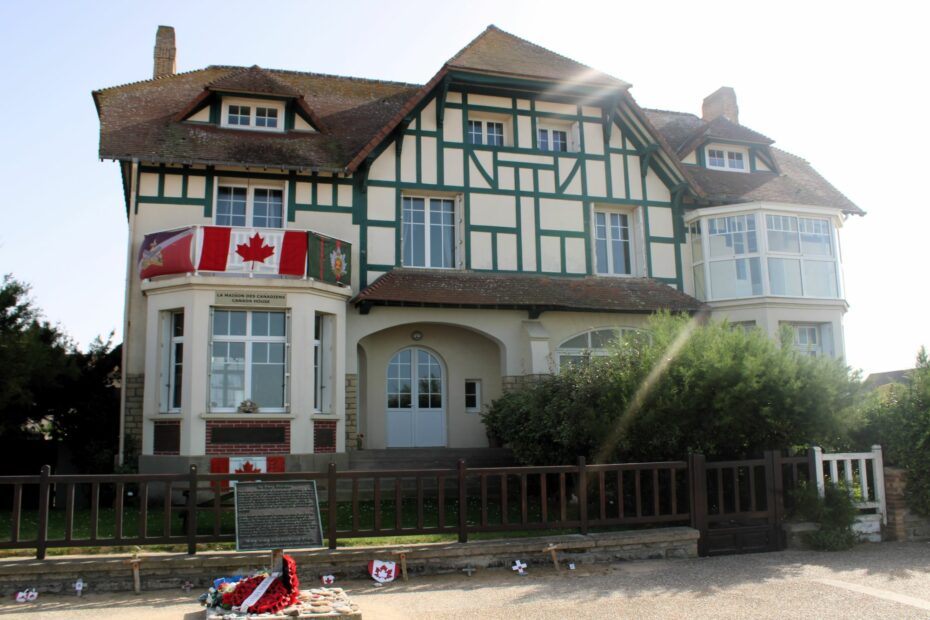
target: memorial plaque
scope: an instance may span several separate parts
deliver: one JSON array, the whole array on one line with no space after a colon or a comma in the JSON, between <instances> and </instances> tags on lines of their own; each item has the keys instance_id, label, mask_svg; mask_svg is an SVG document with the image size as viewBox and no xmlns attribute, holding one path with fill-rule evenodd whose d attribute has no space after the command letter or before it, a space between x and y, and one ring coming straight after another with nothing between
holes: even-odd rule
<instances>
[{"instance_id":1,"label":"memorial plaque","mask_svg":"<svg viewBox=\"0 0 930 620\"><path fill-rule=\"evenodd\" d=\"M239 482L235 488L236 542L238 551L287 549L323 546L322 527L315 481L260 482Z\"/></svg>"}]
</instances>

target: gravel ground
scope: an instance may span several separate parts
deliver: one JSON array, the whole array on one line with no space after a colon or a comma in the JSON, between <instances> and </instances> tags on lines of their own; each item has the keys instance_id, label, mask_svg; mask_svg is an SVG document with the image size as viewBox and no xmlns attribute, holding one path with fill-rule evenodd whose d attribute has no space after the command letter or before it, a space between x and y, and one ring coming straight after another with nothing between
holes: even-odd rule
<instances>
[{"instance_id":1,"label":"gravel ground","mask_svg":"<svg viewBox=\"0 0 930 620\"><path fill-rule=\"evenodd\" d=\"M486 619L689 618L870 618L930 618L930 543L888 543L880 545L862 545L851 551L839 553L797 551L688 560L627 562L610 565L579 566L578 570L556 573L552 567L531 567L528 576L521 577L505 569L481 570L472 577L456 575L414 577L406 584L398 582L379 589L360 581L339 583L361 607L365 620L390 620L422 617L433 620ZM34 604L0 603L0 615L46 620L85 619L193 620L200 617L193 595L172 592L154 592L136 596L129 594L72 596L44 595Z\"/></svg>"}]
</instances>

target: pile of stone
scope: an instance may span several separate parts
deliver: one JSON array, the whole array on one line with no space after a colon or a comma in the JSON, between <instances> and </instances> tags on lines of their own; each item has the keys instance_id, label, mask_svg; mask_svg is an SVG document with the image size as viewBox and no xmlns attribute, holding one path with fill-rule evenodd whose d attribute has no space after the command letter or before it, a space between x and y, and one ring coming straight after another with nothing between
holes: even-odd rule
<instances>
[{"instance_id":1,"label":"pile of stone","mask_svg":"<svg viewBox=\"0 0 930 620\"><path fill-rule=\"evenodd\" d=\"M357 605L351 602L348 596L342 588L322 588L300 590L297 603L273 614L249 614L214 608L208 608L205 612L205 620L237 620L245 618L290 618L301 620L313 618L338 617L361 618L361 614Z\"/></svg>"}]
</instances>

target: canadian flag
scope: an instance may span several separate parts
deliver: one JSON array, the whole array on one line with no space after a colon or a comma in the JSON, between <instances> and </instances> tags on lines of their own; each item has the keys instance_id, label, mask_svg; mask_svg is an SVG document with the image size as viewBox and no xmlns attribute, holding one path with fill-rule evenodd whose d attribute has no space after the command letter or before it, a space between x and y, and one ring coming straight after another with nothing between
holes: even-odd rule
<instances>
[{"instance_id":1,"label":"canadian flag","mask_svg":"<svg viewBox=\"0 0 930 620\"><path fill-rule=\"evenodd\" d=\"M202 271L220 271L236 273L254 273L302 276L306 273L308 241L306 232L297 231L267 230L258 231L254 230L207 226L202 228L202 238L200 255L198 259L198 269Z\"/></svg>"},{"instance_id":2,"label":"canadian flag","mask_svg":"<svg viewBox=\"0 0 930 620\"><path fill-rule=\"evenodd\" d=\"M374 580L380 583L387 583L393 581L398 575L398 569L395 562L374 560L369 562L369 573Z\"/></svg>"}]
</instances>

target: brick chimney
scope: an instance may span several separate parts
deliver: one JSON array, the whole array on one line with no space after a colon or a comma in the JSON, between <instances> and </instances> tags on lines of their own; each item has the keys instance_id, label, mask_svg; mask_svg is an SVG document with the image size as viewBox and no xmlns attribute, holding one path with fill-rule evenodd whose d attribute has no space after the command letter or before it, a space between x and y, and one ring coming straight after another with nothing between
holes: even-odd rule
<instances>
[{"instance_id":1,"label":"brick chimney","mask_svg":"<svg viewBox=\"0 0 930 620\"><path fill-rule=\"evenodd\" d=\"M735 124L739 124L738 117L738 109L735 91L730 87L721 87L703 100L702 113L702 117L704 121L709 122L721 116L727 120Z\"/></svg>"},{"instance_id":2,"label":"brick chimney","mask_svg":"<svg viewBox=\"0 0 930 620\"><path fill-rule=\"evenodd\" d=\"M154 57L153 78L157 78L165 76L176 74L176 59L175 32L173 27L169 26L160 25L157 31L154 50Z\"/></svg>"}]
</instances>

